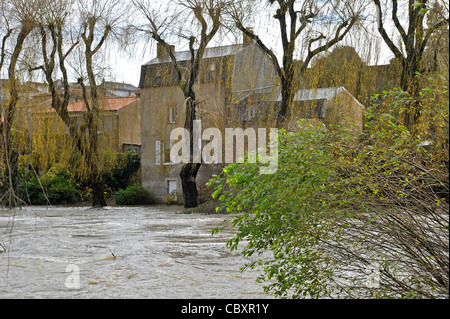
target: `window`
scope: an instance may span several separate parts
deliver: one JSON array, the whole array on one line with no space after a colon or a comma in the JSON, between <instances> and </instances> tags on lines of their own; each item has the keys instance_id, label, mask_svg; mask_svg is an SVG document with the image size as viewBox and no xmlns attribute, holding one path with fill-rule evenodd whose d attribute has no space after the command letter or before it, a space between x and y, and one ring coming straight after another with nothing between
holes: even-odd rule
<instances>
[{"instance_id":1,"label":"window","mask_svg":"<svg viewBox=\"0 0 450 319\"><path fill-rule=\"evenodd\" d=\"M214 79L215 69L215 64L211 63L209 66L207 74L207 78L204 80L209 80L209 81Z\"/></svg>"},{"instance_id":2,"label":"window","mask_svg":"<svg viewBox=\"0 0 450 319\"><path fill-rule=\"evenodd\" d=\"M164 165L171 165L172 163L171 159L170 158L170 152L172 145L171 141L164 141L163 144L163 161Z\"/></svg>"},{"instance_id":3,"label":"window","mask_svg":"<svg viewBox=\"0 0 450 319\"><path fill-rule=\"evenodd\" d=\"M167 194L171 194L173 193L176 197L177 187L177 183L176 179L167 179ZM176 201L176 198L175 199Z\"/></svg>"},{"instance_id":4,"label":"window","mask_svg":"<svg viewBox=\"0 0 450 319\"><path fill-rule=\"evenodd\" d=\"M161 154L160 141L156 141L155 144L155 151L156 161L156 165L161 165Z\"/></svg>"},{"instance_id":5,"label":"window","mask_svg":"<svg viewBox=\"0 0 450 319\"><path fill-rule=\"evenodd\" d=\"M256 117L256 106L254 105L244 105L239 108L239 116L241 120L246 121L250 121L255 119Z\"/></svg>"},{"instance_id":6,"label":"window","mask_svg":"<svg viewBox=\"0 0 450 319\"><path fill-rule=\"evenodd\" d=\"M256 106L254 105L249 105L248 112L248 120L251 120L255 119L256 115Z\"/></svg>"},{"instance_id":7,"label":"window","mask_svg":"<svg viewBox=\"0 0 450 319\"><path fill-rule=\"evenodd\" d=\"M172 124L176 123L176 110L175 106L170 106L169 105L168 110L169 123Z\"/></svg>"},{"instance_id":8,"label":"window","mask_svg":"<svg viewBox=\"0 0 450 319\"><path fill-rule=\"evenodd\" d=\"M174 164L171 161L170 156L170 152L172 145L171 141L170 140L168 141L164 141L161 143L160 141L156 141L155 145L156 165L161 165L161 163L164 165L170 165Z\"/></svg>"},{"instance_id":9,"label":"window","mask_svg":"<svg viewBox=\"0 0 450 319\"><path fill-rule=\"evenodd\" d=\"M154 85L156 86L160 86L162 81L161 80L161 72L159 71L157 71L154 78Z\"/></svg>"}]
</instances>

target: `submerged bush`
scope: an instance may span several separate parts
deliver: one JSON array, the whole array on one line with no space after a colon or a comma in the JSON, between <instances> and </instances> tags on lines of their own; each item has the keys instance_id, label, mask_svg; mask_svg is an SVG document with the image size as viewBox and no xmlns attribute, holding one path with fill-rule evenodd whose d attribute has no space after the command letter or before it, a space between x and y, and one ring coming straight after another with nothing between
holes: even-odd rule
<instances>
[{"instance_id":1,"label":"submerged bush","mask_svg":"<svg viewBox=\"0 0 450 319\"><path fill-rule=\"evenodd\" d=\"M144 187L138 183L136 183L124 189L117 190L114 195L116 204L121 205L141 205L154 204L155 200L154 195L148 190Z\"/></svg>"}]
</instances>

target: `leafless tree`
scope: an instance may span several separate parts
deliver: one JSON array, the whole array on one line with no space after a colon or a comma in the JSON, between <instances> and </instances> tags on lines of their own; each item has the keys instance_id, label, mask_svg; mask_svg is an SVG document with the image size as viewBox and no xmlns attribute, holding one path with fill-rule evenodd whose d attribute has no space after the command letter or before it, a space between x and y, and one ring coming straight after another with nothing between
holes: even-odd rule
<instances>
[{"instance_id":1,"label":"leafless tree","mask_svg":"<svg viewBox=\"0 0 450 319\"><path fill-rule=\"evenodd\" d=\"M387 5L383 5L380 0L374 0L377 11L377 20L378 30L384 41L395 56L401 62L402 68L400 86L403 90L409 93L412 97L417 98L420 90L419 80L417 73L422 73L422 60L424 52L431 37L438 29L449 24L448 7L448 2L442 1L447 12L441 13L440 18L432 25L427 27L426 23L430 8L429 1L425 0L416 1L410 0L401 3L397 0L394 0ZM404 121L410 132L414 133L414 127L418 122L420 115L420 103L411 103L407 107ZM400 37L400 42L398 43L385 28L386 22L386 16L390 17L395 27L395 30ZM399 9L399 5L407 10L407 23L406 28L401 22L405 17L401 13L402 9Z\"/></svg>"},{"instance_id":2,"label":"leafless tree","mask_svg":"<svg viewBox=\"0 0 450 319\"><path fill-rule=\"evenodd\" d=\"M312 59L319 54L327 50L343 39L360 19L365 6L365 1L348 1L336 0L319 2L311 0L298 1L294 0L269 0L270 7L274 6L276 10L273 17L278 23L283 52L281 65L276 54L246 23L244 18L249 14L242 9L242 4L238 2L229 7L228 11L238 29L254 40L267 55L271 58L280 79L282 100L280 109L278 111L277 124L281 125L286 119L295 94L294 65L294 52L301 41L306 49L306 55L300 65L300 75L305 72Z\"/></svg>"},{"instance_id":3,"label":"leafless tree","mask_svg":"<svg viewBox=\"0 0 450 319\"><path fill-rule=\"evenodd\" d=\"M7 60L9 64L7 68L8 72L7 91L6 97L2 100L0 116L0 127L2 134L2 160L5 166L3 177L4 183L9 185L8 191L5 195L7 199L7 206L12 207L17 205L19 199L16 194L18 185L18 152L13 143L13 139L11 133L15 117L16 107L19 100L19 89L17 75L17 66L24 47L25 41L32 31L36 26L36 22L41 10L40 1L34 0L13 0L1 3L2 15L2 21L5 21L5 33L3 36L3 24L2 27L2 39L1 54L0 58L1 62L0 66L3 67L5 62L7 43L8 38L12 41L10 55Z\"/></svg>"},{"instance_id":4,"label":"leafless tree","mask_svg":"<svg viewBox=\"0 0 450 319\"><path fill-rule=\"evenodd\" d=\"M6 55L6 47L8 38L10 37L13 31L13 29L10 23L9 11L7 5L8 5L6 1L2 0L0 3L0 15L1 13L0 22L1 41L0 54L0 70L2 70Z\"/></svg>"},{"instance_id":5,"label":"leafless tree","mask_svg":"<svg viewBox=\"0 0 450 319\"><path fill-rule=\"evenodd\" d=\"M139 28L159 44L164 46L170 57L176 74L176 83L183 92L186 103L186 114L184 126L190 133L190 152L191 161L183 166L180 173L185 208L197 207L198 203L198 194L196 182L197 173L202 163L194 163L193 158L193 130L197 103L194 85L197 79L203 55L207 46L216 34L221 26L221 19L225 9L230 2L226 0L197 0L175 1L174 2L179 10L172 15L166 13L161 20L151 9L150 2L141 0L132 0L135 6L148 22L146 26ZM192 20L198 24L199 35L192 34L188 36L189 44L190 59L184 69L182 69L170 47L170 43L166 41L167 31L175 19L180 18L181 13L184 20ZM187 77L182 75L187 73Z\"/></svg>"},{"instance_id":6,"label":"leafless tree","mask_svg":"<svg viewBox=\"0 0 450 319\"><path fill-rule=\"evenodd\" d=\"M52 97L52 106L69 129L73 142L73 150L81 153L82 155L89 184L92 188L92 206L106 206L101 173L99 142L98 138L100 110L100 98L97 83L94 57L99 53L106 42L114 33L114 29L120 17L122 18L118 0L93 1L82 0L76 1L48 0L43 3L45 12L39 25L42 47L43 65L29 69L30 71L40 69L44 71ZM79 49L79 60L82 61L81 70L75 70L79 73L78 82L82 89L82 94L86 110L83 116L83 123L79 125L73 121L69 115L68 108L70 93L69 78L66 64L66 60L75 48ZM56 70L61 74L64 91L63 98L58 93L54 78ZM72 8L77 8L78 16L73 13ZM47 41L50 36L51 42Z\"/></svg>"},{"instance_id":7,"label":"leafless tree","mask_svg":"<svg viewBox=\"0 0 450 319\"><path fill-rule=\"evenodd\" d=\"M39 24L39 34L41 38L42 60L44 64L29 69L30 72L37 70L41 70L45 73L45 78L49 86L49 90L52 96L52 106L60 117L69 128L72 136L76 136L77 133L69 115L67 107L68 106L70 93L68 72L65 63L68 56L79 43L78 39L72 42L68 50L64 52L67 40L63 34L63 30L69 17L70 2L59 0L42 1L42 6L45 8L44 13L41 17ZM57 91L57 86L54 79L55 70L58 70L62 75L62 81L64 90L64 94L62 100ZM50 35L51 43L47 40Z\"/></svg>"},{"instance_id":8,"label":"leafless tree","mask_svg":"<svg viewBox=\"0 0 450 319\"><path fill-rule=\"evenodd\" d=\"M116 0L92 1L79 1L81 24L81 36L84 46L84 52L85 66L90 89L90 95L89 97L83 76L78 78L78 82L82 89L83 98L87 111L84 117L87 130L88 140L87 147L85 147L85 159L89 176L89 182L92 188L93 206L106 206L106 201L104 193L101 171L99 156L98 134L99 124L99 112L100 108L99 95L93 63L94 56L98 53L111 34L113 27L120 17L120 1Z\"/></svg>"}]
</instances>

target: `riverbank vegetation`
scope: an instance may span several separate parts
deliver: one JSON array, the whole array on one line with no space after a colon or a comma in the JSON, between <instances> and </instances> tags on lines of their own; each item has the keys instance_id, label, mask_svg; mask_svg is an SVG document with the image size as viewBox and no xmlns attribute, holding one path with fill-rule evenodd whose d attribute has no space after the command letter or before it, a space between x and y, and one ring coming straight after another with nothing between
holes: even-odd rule
<instances>
[{"instance_id":1,"label":"riverbank vegetation","mask_svg":"<svg viewBox=\"0 0 450 319\"><path fill-rule=\"evenodd\" d=\"M221 201L217 211L240 214L232 222L238 234L228 242L229 249L234 250L245 240L243 251L245 257L254 257L269 251L271 257L258 258L245 265L243 269L260 267L264 270L259 280L269 282L265 289L283 297L420 298L448 298L449 278L449 249L448 82L444 79L429 79L429 83L420 93L420 104L423 110L417 136L412 136L398 116L404 112L403 106L411 101L405 91L397 89L375 96L376 102L367 112L365 132L356 140L344 126L329 130L322 127L314 127L294 133L282 131L280 135L279 168L274 175L258 175L259 164L232 164L226 167L221 174L210 181L211 186L215 185L213 196ZM216 228L213 233L219 232L223 228Z\"/></svg>"},{"instance_id":2,"label":"riverbank vegetation","mask_svg":"<svg viewBox=\"0 0 450 319\"><path fill-rule=\"evenodd\" d=\"M146 205L155 203L155 199L152 193L148 190L138 183L133 184L124 189L119 189L114 195L116 204L121 205Z\"/></svg>"},{"instance_id":3,"label":"riverbank vegetation","mask_svg":"<svg viewBox=\"0 0 450 319\"><path fill-rule=\"evenodd\" d=\"M55 163L47 170L43 174L39 174L33 168L37 166L27 164L29 158L21 156L19 166L19 186L18 197L21 203L25 205L61 205L85 203L92 201L92 190L85 175L73 167ZM153 195L147 190L143 191L139 183L138 179L140 164L140 157L136 152L132 151L131 152L118 154L109 154L111 163L108 170L105 169L102 173L104 196L110 203L114 202L121 205L128 205L149 204L153 203Z\"/></svg>"},{"instance_id":4,"label":"riverbank vegetation","mask_svg":"<svg viewBox=\"0 0 450 319\"><path fill-rule=\"evenodd\" d=\"M22 205L70 204L89 201L94 206L105 206L107 201L121 205L140 205L154 202L154 196L139 184L139 155L133 152L121 155L122 144L109 149L102 129L100 105L104 96L98 89L101 79L108 74L108 57L128 48L136 56L138 46L153 42L166 50L176 70L177 85L185 96L186 130L193 131L193 120L207 114L202 105L211 101L197 101L195 84L207 45L226 45L227 36L254 41L273 62L279 83L281 108L274 111L277 120L265 125L280 128L278 169L275 174L259 175L260 163L230 164L209 182L207 190L196 184L197 172L202 164L185 165L182 171L183 194L168 194L164 201L171 205L183 196L187 207L201 206L187 212L235 214L232 224L238 232L227 244L232 251L243 245L242 255L252 258L242 269L259 268L263 270L259 280L267 283L265 289L279 297L402 298L449 298L449 121L448 77L449 59L449 1L377 1L216 0L171 1L169 6L152 7L156 1L133 0L134 10L117 0L0 0L0 75L8 78L0 81L0 205L12 208ZM299 122L300 130L285 130L292 116L293 101L298 89L329 88L343 86L365 106L363 134L357 134L349 127L310 125L305 121ZM49 104L41 105L26 85L37 79L45 83ZM189 49L190 62L182 67L177 63L172 44ZM74 98L85 103L86 111L78 118L69 115L68 104ZM47 114L53 114L61 123L58 129ZM271 43L263 35L276 31ZM209 191L214 199L203 202ZM211 73L218 72L219 67L212 65Z\"/></svg>"}]
</instances>

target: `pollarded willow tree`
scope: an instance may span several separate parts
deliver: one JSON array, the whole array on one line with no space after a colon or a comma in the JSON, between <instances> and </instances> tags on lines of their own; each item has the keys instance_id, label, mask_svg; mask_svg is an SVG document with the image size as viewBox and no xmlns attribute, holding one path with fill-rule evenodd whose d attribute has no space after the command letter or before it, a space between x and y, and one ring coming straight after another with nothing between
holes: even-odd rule
<instances>
[{"instance_id":1,"label":"pollarded willow tree","mask_svg":"<svg viewBox=\"0 0 450 319\"><path fill-rule=\"evenodd\" d=\"M2 93L0 119L1 145L1 157L0 162L3 162L4 166L2 177L2 182L8 186L6 194L0 194L0 201L6 197L6 202L8 207L12 207L17 206L19 199L16 194L18 189L18 159L19 155L17 149L14 144L12 133L12 129L20 96L19 91L19 84L17 70L24 47L25 42L31 33L36 27L38 18L42 9L40 1L32 0L14 0L10 1L1 1L1 19L2 23L1 30L1 34L0 73L3 67L7 65L7 70L8 78L5 91L3 94L3 82L1 85ZM9 47L10 54L6 55Z\"/></svg>"},{"instance_id":2,"label":"pollarded willow tree","mask_svg":"<svg viewBox=\"0 0 450 319\"><path fill-rule=\"evenodd\" d=\"M113 29L121 16L120 1L116 0L93 1L87 1L79 0L81 31L81 37L84 47L85 70L88 78L90 92L89 97L83 76L78 78L78 82L82 89L83 98L87 111L84 116L85 125L87 130L85 134L87 138L86 146L84 150L84 156L90 184L92 188L92 192L93 206L106 206L106 202L102 178L100 162L98 131L99 131L100 101L94 65L94 57L113 33Z\"/></svg>"},{"instance_id":3,"label":"pollarded willow tree","mask_svg":"<svg viewBox=\"0 0 450 319\"><path fill-rule=\"evenodd\" d=\"M366 6L366 1L353 1L341 0L321 1L305 0L301 1L291 0L269 0L270 7L274 6L276 10L273 18L278 22L283 53L281 65L274 50L257 35L246 23L249 13L243 10L244 6L241 2L236 2L227 9L237 28L254 40L267 55L271 58L280 79L282 100L280 109L278 110L277 125L281 127L288 117L297 88L294 75L295 59L295 53L300 44L306 48L306 53L301 62L299 75L304 74L314 57L326 51L344 39L351 29L360 21L362 13ZM249 8L248 4L245 8Z\"/></svg>"},{"instance_id":4,"label":"pollarded willow tree","mask_svg":"<svg viewBox=\"0 0 450 319\"><path fill-rule=\"evenodd\" d=\"M38 24L39 33L41 45L42 65L30 68L30 72L41 70L44 74L52 97L51 106L69 129L71 137L75 139L79 135L75 125L69 115L68 108L70 95L69 78L66 63L66 59L73 50L79 43L79 40L75 38L69 45L63 31L69 18L69 2L60 0L48 0L41 3L45 9ZM59 72L62 76L62 84L64 91L62 99L57 90L57 85L55 79L55 72ZM68 45L68 49L65 49Z\"/></svg>"},{"instance_id":5,"label":"pollarded willow tree","mask_svg":"<svg viewBox=\"0 0 450 319\"><path fill-rule=\"evenodd\" d=\"M74 1L52 0L46 0L41 3L45 9L39 24L39 33L41 41L42 58L43 64L29 70L40 70L44 72L52 98L51 106L69 129L72 140L72 150L81 154L81 170L86 174L89 184L92 189L92 206L106 206L105 194L103 189L101 152L98 138L101 99L97 84L97 72L94 59L104 46L107 40L114 34L119 18L126 20L119 7L120 2L116 0L95 1L85 0ZM76 71L79 75L77 81L81 87L83 100L86 108L81 123L77 123L69 116L68 106L71 93L66 62L70 54L74 52L77 47L77 60L81 63ZM62 74L63 96L58 93L55 77ZM80 14L75 17L73 7Z\"/></svg>"},{"instance_id":6,"label":"pollarded willow tree","mask_svg":"<svg viewBox=\"0 0 450 319\"><path fill-rule=\"evenodd\" d=\"M183 165L180 174L185 207L190 208L198 206L198 195L196 179L201 163L194 163L194 149L193 132L197 109L197 99L195 87L205 50L222 25L222 17L230 0L196 0L174 1L176 10L172 13L151 11L151 2L142 0L133 0L134 5L146 20L146 25L137 27L138 30L147 34L155 41L166 48L171 60L176 76L176 85L182 90L185 101L185 116L184 127L190 134L190 162ZM170 31L175 29L179 31L182 26L181 20L192 21L192 29L190 34L179 34L177 35L189 40L189 48L190 58L187 64L182 67L176 57L167 38L171 36Z\"/></svg>"}]
</instances>

